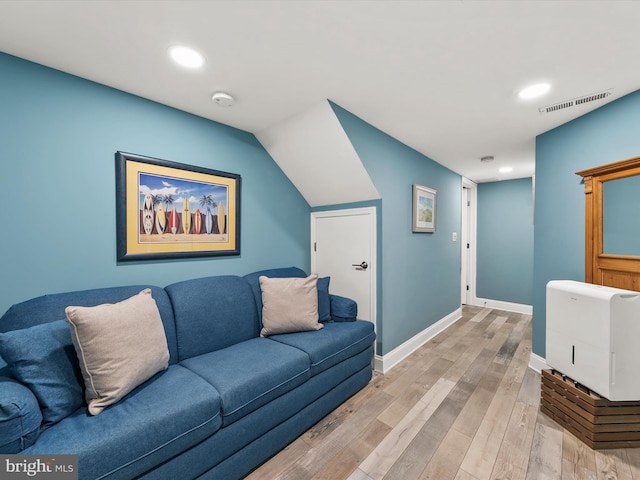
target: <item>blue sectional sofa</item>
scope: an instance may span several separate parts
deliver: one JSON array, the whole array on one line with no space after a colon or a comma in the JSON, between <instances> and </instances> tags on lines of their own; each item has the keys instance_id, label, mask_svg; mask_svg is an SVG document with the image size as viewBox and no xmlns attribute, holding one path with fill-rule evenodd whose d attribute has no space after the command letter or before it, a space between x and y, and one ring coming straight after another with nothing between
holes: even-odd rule
<instances>
[{"instance_id":1,"label":"blue sectional sofa","mask_svg":"<svg viewBox=\"0 0 640 480\"><path fill-rule=\"evenodd\" d=\"M16 359L0 358L0 453L42 454L78 454L80 479L233 479L245 476L366 385L371 380L374 333L373 323L356 319L356 303L346 298L328 294L328 279L318 280L318 306L323 329L260 337L262 306L259 276L274 278L307 277L304 271L293 267L256 272L245 276L216 276L179 282L165 287L138 285L46 295L12 306L0 319L0 331L26 346L19 381L16 377ZM83 377L76 364L77 359L65 315L67 305L90 306L120 302L138 293L148 287L160 313L169 352L168 366L99 414L90 416L83 398Z\"/></svg>"}]
</instances>

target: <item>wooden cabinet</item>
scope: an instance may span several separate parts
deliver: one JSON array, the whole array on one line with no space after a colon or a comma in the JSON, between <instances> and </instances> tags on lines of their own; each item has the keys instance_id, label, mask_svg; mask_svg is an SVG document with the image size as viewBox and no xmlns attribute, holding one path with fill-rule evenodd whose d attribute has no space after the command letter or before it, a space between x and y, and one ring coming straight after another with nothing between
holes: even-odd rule
<instances>
[{"instance_id":1,"label":"wooden cabinet","mask_svg":"<svg viewBox=\"0 0 640 480\"><path fill-rule=\"evenodd\" d=\"M605 187L618 180L640 175L640 156L629 159L581 171L576 173L584 178L585 208L585 282L615 287L629 290L640 291L640 256L614 252L606 252L604 246L604 235L605 211L611 211L604 208L604 193ZM636 218L629 217L629 221L638 221L640 217L640 202L636 194L626 200L636 206ZM629 240L640 243L640 236Z\"/></svg>"}]
</instances>

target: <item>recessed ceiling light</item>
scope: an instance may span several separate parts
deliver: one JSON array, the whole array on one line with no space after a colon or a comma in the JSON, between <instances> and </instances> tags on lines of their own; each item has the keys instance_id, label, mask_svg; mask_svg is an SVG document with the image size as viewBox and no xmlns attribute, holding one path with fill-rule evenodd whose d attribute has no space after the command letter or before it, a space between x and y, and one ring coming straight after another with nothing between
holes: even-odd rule
<instances>
[{"instance_id":1,"label":"recessed ceiling light","mask_svg":"<svg viewBox=\"0 0 640 480\"><path fill-rule=\"evenodd\" d=\"M502 173L509 173L513 171L513 167L507 166L499 168L499 172Z\"/></svg>"},{"instance_id":2,"label":"recessed ceiling light","mask_svg":"<svg viewBox=\"0 0 640 480\"><path fill-rule=\"evenodd\" d=\"M541 96L547 93L550 89L550 84L546 83L540 83L531 85L523 89L519 92L519 98L526 100L536 98Z\"/></svg>"},{"instance_id":3,"label":"recessed ceiling light","mask_svg":"<svg viewBox=\"0 0 640 480\"><path fill-rule=\"evenodd\" d=\"M194 50L188 47L180 46L175 46L170 49L170 55L173 60L180 65L189 68L193 68L193 69L201 67L204 63L204 59L203 56Z\"/></svg>"}]
</instances>

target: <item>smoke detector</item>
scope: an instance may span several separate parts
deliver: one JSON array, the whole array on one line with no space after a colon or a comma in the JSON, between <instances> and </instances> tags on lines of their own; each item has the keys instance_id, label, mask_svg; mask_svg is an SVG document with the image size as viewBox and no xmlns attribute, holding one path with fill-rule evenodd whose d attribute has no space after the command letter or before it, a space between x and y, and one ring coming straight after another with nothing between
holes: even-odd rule
<instances>
[{"instance_id":1,"label":"smoke detector","mask_svg":"<svg viewBox=\"0 0 640 480\"><path fill-rule=\"evenodd\" d=\"M212 95L212 99L218 106L225 107L230 107L235 104L235 100L233 96L224 92L216 92Z\"/></svg>"},{"instance_id":2,"label":"smoke detector","mask_svg":"<svg viewBox=\"0 0 640 480\"><path fill-rule=\"evenodd\" d=\"M539 113L548 113L576 106L595 101L601 100L613 95L613 89L609 89L604 91L578 97L564 101L551 105L539 108Z\"/></svg>"}]
</instances>

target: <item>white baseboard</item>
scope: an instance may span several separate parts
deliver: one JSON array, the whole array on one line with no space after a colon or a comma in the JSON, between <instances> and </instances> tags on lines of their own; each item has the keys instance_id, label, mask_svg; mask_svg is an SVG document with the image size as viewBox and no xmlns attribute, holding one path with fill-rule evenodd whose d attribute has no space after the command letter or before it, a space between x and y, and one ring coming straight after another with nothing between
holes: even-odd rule
<instances>
[{"instance_id":1,"label":"white baseboard","mask_svg":"<svg viewBox=\"0 0 640 480\"><path fill-rule=\"evenodd\" d=\"M527 314L532 315L532 306L530 305L507 302L496 300L487 299L481 298L476 298L475 301L476 301L475 305L478 306L502 310L518 313Z\"/></svg>"},{"instance_id":2,"label":"white baseboard","mask_svg":"<svg viewBox=\"0 0 640 480\"><path fill-rule=\"evenodd\" d=\"M462 317L462 308L458 309L441 319L388 353L382 356L376 355L374 361L374 369L384 374L412 353L438 334L443 331Z\"/></svg>"},{"instance_id":3,"label":"white baseboard","mask_svg":"<svg viewBox=\"0 0 640 480\"><path fill-rule=\"evenodd\" d=\"M535 354L531 352L530 356L529 367L538 373L541 373L542 370L550 368L546 363L546 359Z\"/></svg>"}]
</instances>

